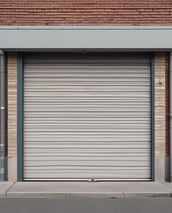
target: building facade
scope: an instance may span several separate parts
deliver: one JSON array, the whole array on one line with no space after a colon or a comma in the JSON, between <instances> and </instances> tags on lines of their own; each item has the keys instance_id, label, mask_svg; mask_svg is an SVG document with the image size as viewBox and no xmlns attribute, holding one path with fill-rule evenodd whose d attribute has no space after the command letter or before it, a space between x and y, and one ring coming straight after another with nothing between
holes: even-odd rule
<instances>
[{"instance_id":1,"label":"building facade","mask_svg":"<svg viewBox=\"0 0 172 213\"><path fill-rule=\"evenodd\" d=\"M107 1L101 0L85 1L61 1L45 0L40 2L20 0L21 1L5 1L1 2L0 11L1 86L1 175L3 180L12 181L131 181L158 181L163 182L171 180L170 155L170 74L172 41L172 4L170 0L143 1Z\"/></svg>"}]
</instances>

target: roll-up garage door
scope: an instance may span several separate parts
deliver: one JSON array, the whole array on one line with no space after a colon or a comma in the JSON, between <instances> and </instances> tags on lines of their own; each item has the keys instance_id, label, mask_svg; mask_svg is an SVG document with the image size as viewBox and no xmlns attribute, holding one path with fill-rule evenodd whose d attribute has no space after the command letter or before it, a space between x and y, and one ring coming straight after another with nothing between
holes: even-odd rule
<instances>
[{"instance_id":1,"label":"roll-up garage door","mask_svg":"<svg viewBox=\"0 0 172 213\"><path fill-rule=\"evenodd\" d=\"M70 54L26 54L24 58L24 123L23 127L24 135L24 146L23 150L24 170L23 172L25 180L33 179L38 180L43 180L47 179L54 180L117 180L124 179L128 180L133 179L147 180L151 179L151 121L150 72L150 60L148 56L144 55L134 55L130 54L120 55L106 54L102 55L86 54Z\"/></svg>"}]
</instances>

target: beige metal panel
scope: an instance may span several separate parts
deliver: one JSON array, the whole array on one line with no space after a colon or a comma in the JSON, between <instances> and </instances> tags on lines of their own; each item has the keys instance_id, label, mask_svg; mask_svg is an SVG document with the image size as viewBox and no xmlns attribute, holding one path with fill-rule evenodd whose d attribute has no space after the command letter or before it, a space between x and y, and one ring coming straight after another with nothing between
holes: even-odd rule
<instances>
[{"instance_id":1,"label":"beige metal panel","mask_svg":"<svg viewBox=\"0 0 172 213\"><path fill-rule=\"evenodd\" d=\"M84 179L102 179L150 179L151 174L150 167L151 162L150 121L150 64L149 57L144 55L104 56L80 56L75 57L67 56L62 56L54 54L46 55L42 54L32 55L25 55L24 64L24 178L27 179Z\"/></svg>"}]
</instances>

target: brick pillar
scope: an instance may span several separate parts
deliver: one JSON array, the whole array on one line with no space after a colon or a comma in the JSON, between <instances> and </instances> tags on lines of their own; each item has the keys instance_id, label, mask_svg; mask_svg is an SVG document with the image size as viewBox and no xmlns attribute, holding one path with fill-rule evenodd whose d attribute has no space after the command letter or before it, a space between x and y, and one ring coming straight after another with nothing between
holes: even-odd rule
<instances>
[{"instance_id":1,"label":"brick pillar","mask_svg":"<svg viewBox=\"0 0 172 213\"><path fill-rule=\"evenodd\" d=\"M7 97L8 105L8 113L7 117L8 121L8 167L8 181L16 181L17 179L17 54L15 53L9 53L8 56L7 62L8 82L8 99Z\"/></svg>"},{"instance_id":2,"label":"brick pillar","mask_svg":"<svg viewBox=\"0 0 172 213\"><path fill-rule=\"evenodd\" d=\"M165 98L166 90L166 83L165 79L166 75L166 62L165 53L156 53L155 56L155 180L158 181L165 181L165 158L166 152L165 148L166 144L166 128L165 130L166 124L166 96Z\"/></svg>"}]
</instances>

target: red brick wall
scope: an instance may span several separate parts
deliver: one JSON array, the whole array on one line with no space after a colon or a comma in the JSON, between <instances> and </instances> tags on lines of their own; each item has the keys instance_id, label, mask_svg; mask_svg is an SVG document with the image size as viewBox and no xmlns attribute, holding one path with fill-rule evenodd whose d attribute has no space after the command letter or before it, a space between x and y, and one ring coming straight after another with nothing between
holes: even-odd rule
<instances>
[{"instance_id":1,"label":"red brick wall","mask_svg":"<svg viewBox=\"0 0 172 213\"><path fill-rule=\"evenodd\" d=\"M0 0L0 25L172 25L172 0L104 0Z\"/></svg>"}]
</instances>

